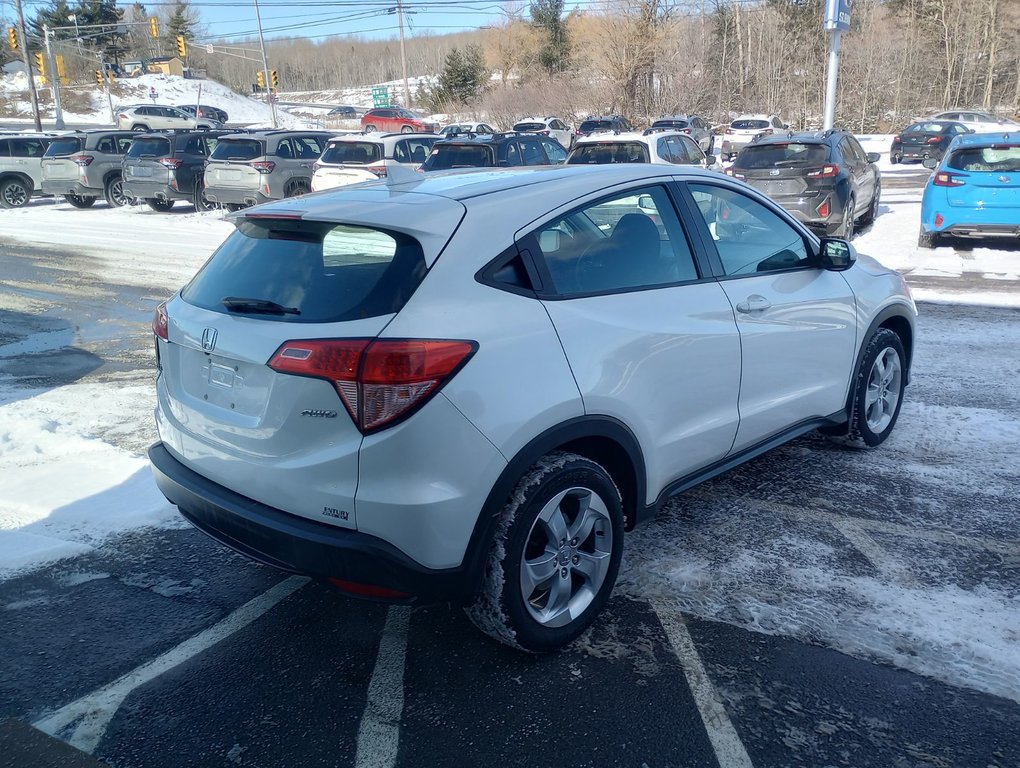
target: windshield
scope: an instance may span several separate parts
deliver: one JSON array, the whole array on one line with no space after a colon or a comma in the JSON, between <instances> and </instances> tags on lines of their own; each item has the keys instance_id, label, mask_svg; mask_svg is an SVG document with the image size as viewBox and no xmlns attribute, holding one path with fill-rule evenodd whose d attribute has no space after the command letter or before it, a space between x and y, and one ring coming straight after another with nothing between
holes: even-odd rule
<instances>
[{"instance_id":1,"label":"windshield","mask_svg":"<svg viewBox=\"0 0 1020 768\"><path fill-rule=\"evenodd\" d=\"M210 160L217 160L226 161L230 160L243 161L251 160L264 154L264 146L261 141L253 139L221 139L210 156Z\"/></svg>"},{"instance_id":2,"label":"windshield","mask_svg":"<svg viewBox=\"0 0 1020 768\"><path fill-rule=\"evenodd\" d=\"M168 155L172 152L169 139L154 137L148 138L137 139L133 141L127 153L127 157L158 157Z\"/></svg>"},{"instance_id":3,"label":"windshield","mask_svg":"<svg viewBox=\"0 0 1020 768\"><path fill-rule=\"evenodd\" d=\"M83 139L80 137L66 137L55 138L49 145L44 154L45 157L50 157L65 156L74 154L82 148Z\"/></svg>"},{"instance_id":4,"label":"windshield","mask_svg":"<svg viewBox=\"0 0 1020 768\"><path fill-rule=\"evenodd\" d=\"M395 313L406 303L425 275L426 267L420 243L408 235L360 226L322 222L266 219L262 220L241 220L236 231L228 238L182 292L182 297L193 305L216 312L229 312L223 301L226 297L243 297L276 304L296 311L283 314L251 314L254 319L301 323L346 321Z\"/></svg>"},{"instance_id":5,"label":"windshield","mask_svg":"<svg viewBox=\"0 0 1020 768\"><path fill-rule=\"evenodd\" d=\"M567 164L604 164L627 163L640 163L649 162L648 150L645 144L641 142L591 142L577 145L567 158Z\"/></svg>"},{"instance_id":6,"label":"windshield","mask_svg":"<svg viewBox=\"0 0 1020 768\"><path fill-rule=\"evenodd\" d=\"M948 167L958 170L976 172L995 172L1000 173L1020 171L1020 144L1012 145L998 145L986 147L967 147L953 152L947 163Z\"/></svg>"},{"instance_id":7,"label":"windshield","mask_svg":"<svg viewBox=\"0 0 1020 768\"><path fill-rule=\"evenodd\" d=\"M520 132L535 132L548 130L548 126L539 122L520 122L522 123L515 124L513 130Z\"/></svg>"},{"instance_id":8,"label":"windshield","mask_svg":"<svg viewBox=\"0 0 1020 768\"><path fill-rule=\"evenodd\" d=\"M755 130L764 129L769 127L769 123L767 120L755 119L744 119L742 120L736 120L731 123L731 128L739 130Z\"/></svg>"},{"instance_id":9,"label":"windshield","mask_svg":"<svg viewBox=\"0 0 1020 768\"><path fill-rule=\"evenodd\" d=\"M733 164L734 168L755 169L809 167L822 165L829 160L830 150L826 145L790 142L746 147L737 157Z\"/></svg>"},{"instance_id":10,"label":"windshield","mask_svg":"<svg viewBox=\"0 0 1020 768\"><path fill-rule=\"evenodd\" d=\"M382 145L374 142L362 141L342 141L328 144L320 159L320 163L339 164L357 164L364 165L383 160Z\"/></svg>"},{"instance_id":11,"label":"windshield","mask_svg":"<svg viewBox=\"0 0 1020 768\"><path fill-rule=\"evenodd\" d=\"M489 167L494 165L492 148L486 145L474 144L465 144L451 145L435 144L428 158L422 166L422 170L428 171L472 167Z\"/></svg>"}]
</instances>

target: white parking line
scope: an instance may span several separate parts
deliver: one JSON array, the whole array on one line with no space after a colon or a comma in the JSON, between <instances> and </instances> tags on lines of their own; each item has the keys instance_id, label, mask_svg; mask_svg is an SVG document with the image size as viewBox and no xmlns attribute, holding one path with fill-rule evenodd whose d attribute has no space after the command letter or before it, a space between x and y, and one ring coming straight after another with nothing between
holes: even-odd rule
<instances>
[{"instance_id":1,"label":"white parking line","mask_svg":"<svg viewBox=\"0 0 1020 768\"><path fill-rule=\"evenodd\" d=\"M675 606L666 600L654 599L651 603L678 657L716 757L721 768L754 768L749 755L734 728L715 688L705 669L681 614Z\"/></svg>"},{"instance_id":2,"label":"white parking line","mask_svg":"<svg viewBox=\"0 0 1020 768\"><path fill-rule=\"evenodd\" d=\"M75 747L91 754L99 743L117 710L132 691L202 652L250 624L309 581L307 577L291 576L238 608L221 621L103 687L65 706L33 724L36 728L65 741ZM66 734L73 725L73 733Z\"/></svg>"},{"instance_id":3,"label":"white parking line","mask_svg":"<svg viewBox=\"0 0 1020 768\"><path fill-rule=\"evenodd\" d=\"M905 585L911 581L903 566L888 554L874 539L855 522L849 520L833 521L832 526L842 534L872 565L887 580Z\"/></svg>"},{"instance_id":4,"label":"white parking line","mask_svg":"<svg viewBox=\"0 0 1020 768\"><path fill-rule=\"evenodd\" d=\"M376 663L368 688L366 706L359 729L355 768L392 768L396 762L399 743L399 727L404 701L403 683L408 632L411 608L403 606L390 606L379 646Z\"/></svg>"}]
</instances>

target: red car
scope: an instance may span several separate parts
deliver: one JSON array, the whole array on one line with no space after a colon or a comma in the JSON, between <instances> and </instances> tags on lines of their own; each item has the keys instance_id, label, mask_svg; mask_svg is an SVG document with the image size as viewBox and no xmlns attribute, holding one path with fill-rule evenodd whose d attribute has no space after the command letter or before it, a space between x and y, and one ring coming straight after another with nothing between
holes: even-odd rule
<instances>
[{"instance_id":1,"label":"red car","mask_svg":"<svg viewBox=\"0 0 1020 768\"><path fill-rule=\"evenodd\" d=\"M369 109L361 119L362 130L370 132L435 133L439 131L439 124L427 121L409 110L398 107Z\"/></svg>"}]
</instances>

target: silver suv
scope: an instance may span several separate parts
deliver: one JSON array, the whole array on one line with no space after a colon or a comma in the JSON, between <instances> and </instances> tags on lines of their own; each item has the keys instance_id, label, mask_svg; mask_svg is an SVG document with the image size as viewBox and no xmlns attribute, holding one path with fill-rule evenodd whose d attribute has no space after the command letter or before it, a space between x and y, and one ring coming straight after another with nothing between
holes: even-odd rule
<instances>
[{"instance_id":1,"label":"silver suv","mask_svg":"<svg viewBox=\"0 0 1020 768\"><path fill-rule=\"evenodd\" d=\"M204 178L206 198L213 203L225 205L235 209L246 206L298 195L311 191L313 168L332 134L319 131L271 130L224 136L219 139L207 162Z\"/></svg>"},{"instance_id":2,"label":"silver suv","mask_svg":"<svg viewBox=\"0 0 1020 768\"><path fill-rule=\"evenodd\" d=\"M62 196L75 207L84 208L92 206L99 196L103 196L111 207L120 207L132 201L122 190L122 162L136 134L129 131L98 130L72 133L55 138L51 141L42 160L43 192L52 195Z\"/></svg>"},{"instance_id":3,"label":"silver suv","mask_svg":"<svg viewBox=\"0 0 1020 768\"><path fill-rule=\"evenodd\" d=\"M505 643L532 651L549 651L572 641L592 622L613 589L627 530L652 518L665 499L813 429L824 429L862 447L880 445L894 430L909 375L916 309L902 277L839 239L819 239L769 198L724 175L686 166L643 163L394 176L265 206L234 216L235 230L182 291L157 308L153 321L157 352L156 419L161 441L148 451L158 487L189 521L219 542L263 563L325 579L348 593L395 602L461 601L478 627Z\"/></svg>"},{"instance_id":4,"label":"silver suv","mask_svg":"<svg viewBox=\"0 0 1020 768\"><path fill-rule=\"evenodd\" d=\"M203 130L222 128L223 123L207 118L198 118L172 105L145 105L123 106L118 109L117 128L141 132L157 130L192 129Z\"/></svg>"},{"instance_id":5,"label":"silver suv","mask_svg":"<svg viewBox=\"0 0 1020 768\"><path fill-rule=\"evenodd\" d=\"M330 139L323 153L315 164L311 185L312 191L318 191L360 182L374 180L387 176L387 168L400 165L416 170L425 162L433 145L443 137L437 134L420 134L394 133L386 134L371 133L342 136Z\"/></svg>"},{"instance_id":6,"label":"silver suv","mask_svg":"<svg viewBox=\"0 0 1020 768\"><path fill-rule=\"evenodd\" d=\"M32 196L42 193L41 185L42 179L41 165L42 159L51 138L36 135L0 137L0 205L4 208L17 208L26 205Z\"/></svg>"}]
</instances>

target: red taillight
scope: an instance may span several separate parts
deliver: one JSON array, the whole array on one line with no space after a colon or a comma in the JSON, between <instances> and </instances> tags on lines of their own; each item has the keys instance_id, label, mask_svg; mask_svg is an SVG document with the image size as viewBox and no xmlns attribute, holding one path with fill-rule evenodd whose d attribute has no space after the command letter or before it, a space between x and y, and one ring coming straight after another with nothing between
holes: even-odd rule
<instances>
[{"instance_id":1,"label":"red taillight","mask_svg":"<svg viewBox=\"0 0 1020 768\"><path fill-rule=\"evenodd\" d=\"M944 137L939 136L935 137L932 137L927 140L927 144L931 145L932 144L936 144L941 143L944 139Z\"/></svg>"},{"instance_id":2,"label":"red taillight","mask_svg":"<svg viewBox=\"0 0 1020 768\"><path fill-rule=\"evenodd\" d=\"M831 178L837 176L839 172L839 167L834 165L825 165L825 166L807 172L806 176L810 178Z\"/></svg>"},{"instance_id":3,"label":"red taillight","mask_svg":"<svg viewBox=\"0 0 1020 768\"><path fill-rule=\"evenodd\" d=\"M470 357L476 349L475 342L450 340L395 340L348 339L344 340L313 340L284 342L267 364L277 372L326 379L333 385L355 423L362 432L374 430L407 416L426 402Z\"/></svg>"},{"instance_id":4,"label":"red taillight","mask_svg":"<svg viewBox=\"0 0 1020 768\"><path fill-rule=\"evenodd\" d=\"M174 158L161 158L159 161L160 164L167 168L171 170L176 170L180 168L183 163L182 159Z\"/></svg>"},{"instance_id":5,"label":"red taillight","mask_svg":"<svg viewBox=\"0 0 1020 768\"><path fill-rule=\"evenodd\" d=\"M550 131L548 130L540 131L541 135L548 136L550 135Z\"/></svg>"},{"instance_id":6,"label":"red taillight","mask_svg":"<svg viewBox=\"0 0 1020 768\"><path fill-rule=\"evenodd\" d=\"M118 119L125 119L123 120L130 119L128 115L124 113L119 113L118 115Z\"/></svg>"},{"instance_id":7,"label":"red taillight","mask_svg":"<svg viewBox=\"0 0 1020 768\"><path fill-rule=\"evenodd\" d=\"M411 594L381 586L348 581L331 576L328 581L341 590L352 595L375 599L390 600L405 600L411 597Z\"/></svg>"},{"instance_id":8,"label":"red taillight","mask_svg":"<svg viewBox=\"0 0 1020 768\"><path fill-rule=\"evenodd\" d=\"M728 129L725 129L725 134L728 135L732 135L736 132L732 129L730 128L726 128Z\"/></svg>"},{"instance_id":9,"label":"red taillight","mask_svg":"<svg viewBox=\"0 0 1020 768\"><path fill-rule=\"evenodd\" d=\"M963 186L966 182L964 181L965 175L942 171L935 174L933 182L934 186L947 187L956 187Z\"/></svg>"},{"instance_id":10,"label":"red taillight","mask_svg":"<svg viewBox=\"0 0 1020 768\"><path fill-rule=\"evenodd\" d=\"M935 218L934 216L934 221L936 228L941 228L944 222L944 217L940 213L936 213Z\"/></svg>"},{"instance_id":11,"label":"red taillight","mask_svg":"<svg viewBox=\"0 0 1020 768\"><path fill-rule=\"evenodd\" d=\"M261 174L267 174L272 173L275 168L275 163L271 161L255 161L248 164L255 169Z\"/></svg>"},{"instance_id":12,"label":"red taillight","mask_svg":"<svg viewBox=\"0 0 1020 768\"><path fill-rule=\"evenodd\" d=\"M81 167L86 167L92 163L94 159L94 156L83 154L77 154L69 157L68 159Z\"/></svg>"},{"instance_id":13,"label":"red taillight","mask_svg":"<svg viewBox=\"0 0 1020 768\"><path fill-rule=\"evenodd\" d=\"M897 144L901 143L901 137L896 135L893 139L893 144Z\"/></svg>"},{"instance_id":14,"label":"red taillight","mask_svg":"<svg viewBox=\"0 0 1020 768\"><path fill-rule=\"evenodd\" d=\"M827 218L830 213L829 199L827 197L816 209L819 216L823 218Z\"/></svg>"},{"instance_id":15,"label":"red taillight","mask_svg":"<svg viewBox=\"0 0 1020 768\"><path fill-rule=\"evenodd\" d=\"M736 178L741 179L745 178L745 175L739 173L731 167L732 168L726 168L724 171L725 174Z\"/></svg>"},{"instance_id":16,"label":"red taillight","mask_svg":"<svg viewBox=\"0 0 1020 768\"><path fill-rule=\"evenodd\" d=\"M691 129L690 128L686 128L681 131L685 134L689 134L691 133Z\"/></svg>"},{"instance_id":17,"label":"red taillight","mask_svg":"<svg viewBox=\"0 0 1020 768\"><path fill-rule=\"evenodd\" d=\"M152 329L155 336L165 341L168 341L168 318L166 310L166 301L159 303L155 310L152 322Z\"/></svg>"},{"instance_id":18,"label":"red taillight","mask_svg":"<svg viewBox=\"0 0 1020 768\"><path fill-rule=\"evenodd\" d=\"M375 175L379 178L387 177L387 169L384 163L375 165L365 166L365 170L369 171Z\"/></svg>"}]
</instances>

